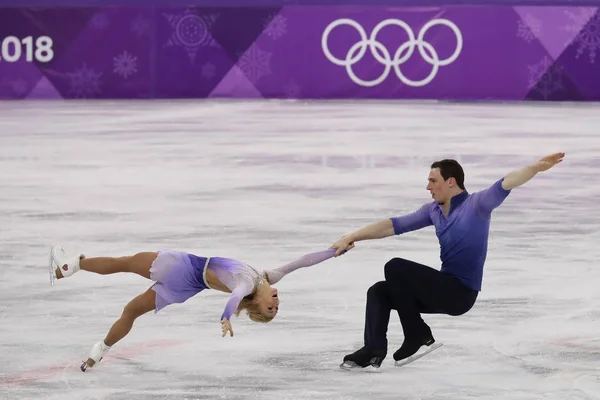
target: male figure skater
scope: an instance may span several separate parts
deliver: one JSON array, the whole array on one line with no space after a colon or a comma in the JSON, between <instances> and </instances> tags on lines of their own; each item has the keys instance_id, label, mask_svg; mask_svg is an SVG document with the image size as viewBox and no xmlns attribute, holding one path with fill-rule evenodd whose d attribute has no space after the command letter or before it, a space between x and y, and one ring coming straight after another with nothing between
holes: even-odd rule
<instances>
[{"instance_id":1,"label":"male figure skater","mask_svg":"<svg viewBox=\"0 0 600 400\"><path fill-rule=\"evenodd\" d=\"M457 316L465 314L474 305L481 287L484 263L486 258L489 230L492 211L503 203L511 190L526 183L538 173L549 169L562 161L565 153L557 153L542 158L533 164L511 172L484 190L470 194L465 190L463 169L457 161L448 159L433 162L429 175L427 187L434 201L425 204L416 211L407 215L385 219L344 236L331 246L336 249L335 257L354 247L355 242L398 235L433 225L441 247L441 271L401 258L394 258L387 262L384 268L385 280L376 283L368 289L364 334L364 347L344 357L342 368L378 369L387 354L387 331L391 309L397 310L404 333L404 343L393 355L396 365L403 365L423 355L417 354L423 345L430 346L436 342L431 330L421 317L422 313Z\"/></svg>"}]
</instances>

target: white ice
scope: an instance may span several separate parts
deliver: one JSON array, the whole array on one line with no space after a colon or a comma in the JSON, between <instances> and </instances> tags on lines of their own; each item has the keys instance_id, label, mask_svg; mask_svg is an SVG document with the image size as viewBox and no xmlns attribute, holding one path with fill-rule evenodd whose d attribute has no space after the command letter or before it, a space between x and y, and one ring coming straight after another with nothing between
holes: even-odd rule
<instances>
[{"instance_id":1,"label":"white ice","mask_svg":"<svg viewBox=\"0 0 600 400\"><path fill-rule=\"evenodd\" d=\"M0 104L0 399L308 399L436 399L600 400L600 245L598 201L600 197L600 106L584 104L451 104L392 102L213 102L159 101L151 102L17 102ZM344 355L361 347L366 289L383 277L383 264L397 255L439 268L439 249L433 228L381 240L361 242L349 254L288 276L278 285L281 299L280 315L268 325L256 324L243 317L232 319L235 337L221 337L219 318L228 295L206 291L185 303L139 318L130 334L116 345L100 364L84 374L78 368L94 342L102 339L127 302L150 286L143 278L126 274L102 276L81 272L50 287L46 266L49 246L54 243L89 256L116 256L171 247L200 255L236 257L264 267L278 266L308 252L327 248L342 234L383 218L406 213L431 200L425 188L430 162L447 156L459 159L465 166L467 189L472 192L487 187L504 174L555 151L566 151L566 161L514 191L494 214L483 288L476 306L463 317L424 315L443 347L408 366L394 369L391 354L402 342L402 330L394 314L389 327L390 353L379 374L349 373L338 368Z\"/></svg>"}]
</instances>

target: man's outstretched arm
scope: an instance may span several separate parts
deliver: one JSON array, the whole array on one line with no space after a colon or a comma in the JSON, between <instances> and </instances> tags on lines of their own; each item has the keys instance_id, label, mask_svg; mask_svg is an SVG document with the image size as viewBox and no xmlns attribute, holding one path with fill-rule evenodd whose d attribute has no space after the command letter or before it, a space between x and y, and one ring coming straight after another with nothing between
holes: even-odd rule
<instances>
[{"instance_id":1,"label":"man's outstretched arm","mask_svg":"<svg viewBox=\"0 0 600 400\"><path fill-rule=\"evenodd\" d=\"M390 236L397 235L407 232L417 230L432 224L428 210L431 204L425 204L418 210L409 214L397 217L388 218L362 228L341 238L330 247L336 249L336 257L349 250L354 248L354 243L359 241L386 238Z\"/></svg>"},{"instance_id":2,"label":"man's outstretched arm","mask_svg":"<svg viewBox=\"0 0 600 400\"><path fill-rule=\"evenodd\" d=\"M545 171L562 161L566 153L562 152L561 153L557 153L544 157L535 163L520 169L511 172L504 177L502 184L502 188L506 190L510 190L522 185L532 179L537 173Z\"/></svg>"},{"instance_id":3,"label":"man's outstretched arm","mask_svg":"<svg viewBox=\"0 0 600 400\"><path fill-rule=\"evenodd\" d=\"M362 228L348 235L350 242L385 238L394 235L394 227L391 218L387 218L380 221L369 225Z\"/></svg>"},{"instance_id":4,"label":"man's outstretched arm","mask_svg":"<svg viewBox=\"0 0 600 400\"><path fill-rule=\"evenodd\" d=\"M388 218L369 225L342 237L331 246L332 249L336 249L334 256L336 257L355 247L354 242L359 241L385 238L394 235L394 227L391 219Z\"/></svg>"}]
</instances>

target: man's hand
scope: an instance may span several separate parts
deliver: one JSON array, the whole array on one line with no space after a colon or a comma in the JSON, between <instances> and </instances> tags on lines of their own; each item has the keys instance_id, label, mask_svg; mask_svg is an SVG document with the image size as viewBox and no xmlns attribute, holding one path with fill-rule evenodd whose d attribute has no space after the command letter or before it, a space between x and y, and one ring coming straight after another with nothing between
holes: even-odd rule
<instances>
[{"instance_id":1,"label":"man's hand","mask_svg":"<svg viewBox=\"0 0 600 400\"><path fill-rule=\"evenodd\" d=\"M227 333L228 332L229 332L231 337L234 335L231 324L229 320L225 318L224 317L221 321L222 331L222 337L225 337Z\"/></svg>"},{"instance_id":2,"label":"man's hand","mask_svg":"<svg viewBox=\"0 0 600 400\"><path fill-rule=\"evenodd\" d=\"M537 173L548 170L557 164L563 161L564 153L562 152L549 155L542 158L538 161L528 166L511 172L505 176L501 186L506 190L511 190L522 185L532 179Z\"/></svg>"},{"instance_id":3,"label":"man's hand","mask_svg":"<svg viewBox=\"0 0 600 400\"><path fill-rule=\"evenodd\" d=\"M350 239L349 235L345 235L337 241L331 246L332 249L336 249L336 254L335 252L334 257L339 257L337 256L341 255L355 247L355 246L354 242Z\"/></svg>"},{"instance_id":4,"label":"man's hand","mask_svg":"<svg viewBox=\"0 0 600 400\"><path fill-rule=\"evenodd\" d=\"M564 151L559 153L555 153L542 158L537 162L532 165L532 166L537 172L541 172L545 171L549 169L555 165L563 161L565 155Z\"/></svg>"}]
</instances>

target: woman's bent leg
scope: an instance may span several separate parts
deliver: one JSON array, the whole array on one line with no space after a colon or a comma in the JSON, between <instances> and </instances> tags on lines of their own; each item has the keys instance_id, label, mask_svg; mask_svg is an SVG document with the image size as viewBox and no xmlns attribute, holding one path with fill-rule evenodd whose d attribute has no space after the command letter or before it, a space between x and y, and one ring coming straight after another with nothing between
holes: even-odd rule
<instances>
[{"instance_id":1,"label":"woman's bent leg","mask_svg":"<svg viewBox=\"0 0 600 400\"><path fill-rule=\"evenodd\" d=\"M135 320L142 315L155 309L155 303L156 295L153 289L151 288L135 298L126 305L121 316L111 327L103 342L99 342L94 345L90 353L88 360L82 364L81 368L83 372L89 367L91 367L101 360L104 355L109 351L111 347L126 336L131 330Z\"/></svg>"}]
</instances>

